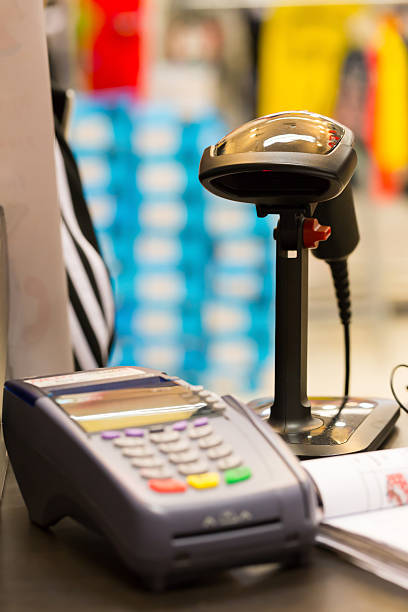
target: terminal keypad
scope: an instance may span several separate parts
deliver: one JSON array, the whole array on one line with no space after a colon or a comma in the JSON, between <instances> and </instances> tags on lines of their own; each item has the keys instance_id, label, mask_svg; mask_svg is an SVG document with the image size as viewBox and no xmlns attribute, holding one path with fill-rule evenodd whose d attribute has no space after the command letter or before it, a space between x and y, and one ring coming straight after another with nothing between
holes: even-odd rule
<instances>
[{"instance_id":1,"label":"terminal keypad","mask_svg":"<svg viewBox=\"0 0 408 612\"><path fill-rule=\"evenodd\" d=\"M150 489L160 493L184 493L189 487L197 490L214 488L220 485L221 479L228 485L250 478L252 474L250 468L246 466L231 444L225 441L216 428L216 420L203 415L190 420L183 420L168 424L160 424L137 428L129 428L122 430L105 431L99 435L102 439L116 447L146 481ZM190 390L198 394L214 410L225 410L225 402L215 394L200 387L190 386Z\"/></svg>"}]
</instances>

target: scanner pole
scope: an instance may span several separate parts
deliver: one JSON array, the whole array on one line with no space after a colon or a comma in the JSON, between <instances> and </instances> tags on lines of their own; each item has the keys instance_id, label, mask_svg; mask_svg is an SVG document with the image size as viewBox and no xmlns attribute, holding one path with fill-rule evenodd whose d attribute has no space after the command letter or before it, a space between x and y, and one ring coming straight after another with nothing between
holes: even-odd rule
<instances>
[{"instance_id":1,"label":"scanner pole","mask_svg":"<svg viewBox=\"0 0 408 612\"><path fill-rule=\"evenodd\" d=\"M275 348L275 389L274 402L271 408L269 421L276 430L283 433L306 431L317 427L321 424L320 420L312 417L310 401L307 396L307 349L308 295L308 250L303 243L303 232L304 212L297 209L281 212L280 220L274 234L276 241L276 299Z\"/></svg>"}]
</instances>

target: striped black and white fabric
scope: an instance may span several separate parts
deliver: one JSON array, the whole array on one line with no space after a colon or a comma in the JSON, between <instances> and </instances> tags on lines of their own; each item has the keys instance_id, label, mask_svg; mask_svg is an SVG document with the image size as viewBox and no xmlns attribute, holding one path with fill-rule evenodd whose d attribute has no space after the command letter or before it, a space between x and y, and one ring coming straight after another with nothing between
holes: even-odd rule
<instances>
[{"instance_id":1,"label":"striped black and white fabric","mask_svg":"<svg viewBox=\"0 0 408 612\"><path fill-rule=\"evenodd\" d=\"M88 208L83 193L82 186L77 166L71 151L65 140L61 127L56 120L55 158L58 193L61 212L61 227L63 256L67 277L69 301L68 312L75 366L79 371L106 366L113 339L114 331L114 299L109 274L100 253Z\"/></svg>"}]
</instances>

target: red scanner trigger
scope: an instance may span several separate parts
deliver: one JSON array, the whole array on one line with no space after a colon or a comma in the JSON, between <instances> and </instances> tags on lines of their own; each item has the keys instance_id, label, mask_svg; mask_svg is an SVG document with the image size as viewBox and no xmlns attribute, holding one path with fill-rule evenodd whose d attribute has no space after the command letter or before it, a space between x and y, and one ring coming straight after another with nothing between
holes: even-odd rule
<instances>
[{"instance_id":1,"label":"red scanner trigger","mask_svg":"<svg viewBox=\"0 0 408 612\"><path fill-rule=\"evenodd\" d=\"M303 244L304 248L309 248L313 249L318 247L319 242L326 241L330 237L331 233L331 227L324 225L320 225L319 221L315 218L305 218L303 224Z\"/></svg>"}]
</instances>

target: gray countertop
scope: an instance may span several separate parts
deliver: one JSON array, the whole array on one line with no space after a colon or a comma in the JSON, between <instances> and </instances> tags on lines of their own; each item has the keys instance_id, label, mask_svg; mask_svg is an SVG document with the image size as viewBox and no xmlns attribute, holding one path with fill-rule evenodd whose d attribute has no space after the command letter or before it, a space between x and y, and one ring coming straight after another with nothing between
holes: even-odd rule
<instances>
[{"instance_id":1,"label":"gray countertop","mask_svg":"<svg viewBox=\"0 0 408 612\"><path fill-rule=\"evenodd\" d=\"M206 610L227 611L244 608L251 612L271 610L327 612L396 611L408 611L408 592L386 582L343 561L330 552L316 549L308 565L283 571L273 565L233 570L202 578L193 585L154 594L143 589L117 558L102 538L69 519L65 519L51 530L44 531L30 524L23 500L13 474L10 468L6 480L5 494L0 509L0 612L39 611L43 612L128 611L202 611ZM387 442L386 447L408 446L408 417L404 414Z\"/></svg>"}]
</instances>

